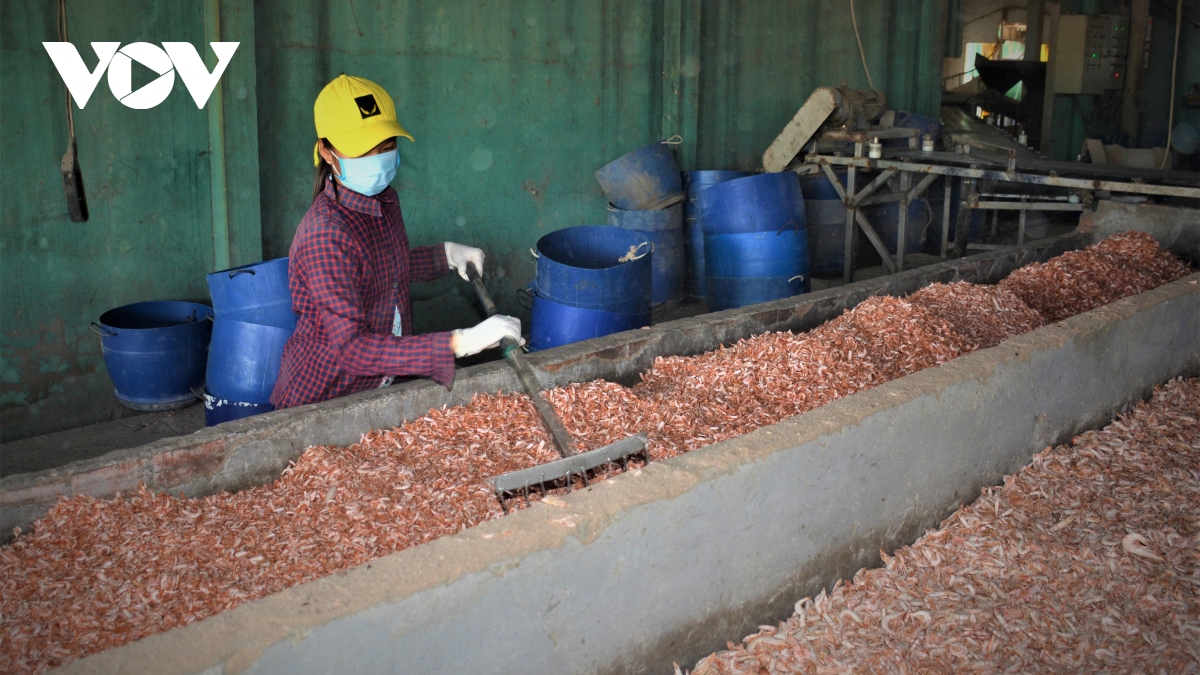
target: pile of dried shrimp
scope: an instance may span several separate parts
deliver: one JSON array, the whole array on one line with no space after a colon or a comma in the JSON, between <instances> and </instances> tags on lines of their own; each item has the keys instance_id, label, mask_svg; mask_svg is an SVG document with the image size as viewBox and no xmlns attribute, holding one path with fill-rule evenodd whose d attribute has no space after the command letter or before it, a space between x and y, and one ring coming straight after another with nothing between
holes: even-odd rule
<instances>
[{"instance_id":1,"label":"pile of dried shrimp","mask_svg":"<svg viewBox=\"0 0 1200 675\"><path fill-rule=\"evenodd\" d=\"M108 500L77 497L62 500L0 553L0 672L37 672L233 608L243 603L503 515L487 481L495 475L552 461L558 457L527 396L477 395L469 405L436 410L399 428L370 432L352 447L310 447L276 482L240 492L185 499L142 491ZM632 389L602 381L569 385L546 393L582 449L591 449L640 431L648 432L652 459L663 459L745 433L835 400L1036 328L1046 320L1026 303L1023 281L1013 287L938 283L903 299L877 296L806 334L769 333L694 357L663 357ZM1072 273L1126 254L1122 289L1131 295L1189 271L1145 235L1120 235L1069 258ZM1064 256L1036 268L1053 278ZM1088 298L1072 298L1061 307L1088 307ZM1071 284L1063 285L1055 297L1070 295Z\"/></svg>"},{"instance_id":2,"label":"pile of dried shrimp","mask_svg":"<svg viewBox=\"0 0 1200 675\"><path fill-rule=\"evenodd\" d=\"M885 567L859 571L849 583L838 582L830 594L799 600L791 617L699 661L691 675L806 673L1065 673L1116 672L1169 673L1200 672L1200 379L1172 381L1102 430L1083 433L1069 444L1041 451L1030 465L955 514L911 545L883 557Z\"/></svg>"}]
</instances>

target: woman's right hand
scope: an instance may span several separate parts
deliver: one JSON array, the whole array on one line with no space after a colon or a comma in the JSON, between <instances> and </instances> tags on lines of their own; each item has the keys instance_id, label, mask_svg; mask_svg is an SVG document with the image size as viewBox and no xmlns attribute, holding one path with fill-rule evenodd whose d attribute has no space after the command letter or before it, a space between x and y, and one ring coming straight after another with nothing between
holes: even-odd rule
<instances>
[{"instance_id":1,"label":"woman's right hand","mask_svg":"<svg viewBox=\"0 0 1200 675\"><path fill-rule=\"evenodd\" d=\"M524 341L521 337L521 324L519 319L505 315L495 315L471 328L452 331L451 345L456 357L468 356L498 346L501 340L507 336L523 346Z\"/></svg>"}]
</instances>

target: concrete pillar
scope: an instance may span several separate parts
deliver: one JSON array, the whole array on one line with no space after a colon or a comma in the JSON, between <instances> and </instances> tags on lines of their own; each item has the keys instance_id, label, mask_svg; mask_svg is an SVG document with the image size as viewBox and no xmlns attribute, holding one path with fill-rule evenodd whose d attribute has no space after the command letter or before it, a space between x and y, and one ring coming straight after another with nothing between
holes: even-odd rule
<instances>
[{"instance_id":1,"label":"concrete pillar","mask_svg":"<svg viewBox=\"0 0 1200 675\"><path fill-rule=\"evenodd\" d=\"M1040 47L1043 41L1042 36L1042 29L1043 0L1029 0L1027 10L1027 27L1025 37L1025 48L1024 61L1040 61Z\"/></svg>"}]
</instances>

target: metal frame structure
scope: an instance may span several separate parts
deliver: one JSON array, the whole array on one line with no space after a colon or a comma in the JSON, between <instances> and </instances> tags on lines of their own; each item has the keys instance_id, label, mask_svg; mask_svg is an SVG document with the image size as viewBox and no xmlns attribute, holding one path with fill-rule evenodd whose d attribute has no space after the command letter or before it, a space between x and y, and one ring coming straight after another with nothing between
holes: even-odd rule
<instances>
[{"instance_id":1,"label":"metal frame structure","mask_svg":"<svg viewBox=\"0 0 1200 675\"><path fill-rule=\"evenodd\" d=\"M960 206L955 224L955 255L966 255L968 224L974 209L1019 211L1018 245L1024 243L1027 211L1081 211L1090 206L1097 191L1153 196L1167 196L1200 199L1200 182L1194 175L1175 172L1144 172L1023 158L1014 147L973 139L961 142L958 153L916 151L916 130L906 129L883 129L851 132L839 131L822 133L810 144L805 163L792 169L799 173L811 173L813 165L824 172L846 207L844 283L853 281L855 237L860 229L878 253L891 274L904 270L905 243L909 204L941 177L945 180L940 256L948 257L952 180L960 180ZM896 251L894 258L860 207L892 201L899 201ZM1018 186L1043 186L1062 189L1061 195L1050 195L991 192L980 193L979 181L992 181ZM874 159L863 155L869 140L908 137L908 151L889 149L887 156ZM854 144L852 157L827 151L829 143ZM879 172L863 189L858 189L859 172ZM846 184L844 188L832 168L846 167ZM992 249L1005 246L970 243L969 248ZM891 186L889 193L876 194L886 183ZM1086 177L1063 176L1059 173L1081 174Z\"/></svg>"}]
</instances>

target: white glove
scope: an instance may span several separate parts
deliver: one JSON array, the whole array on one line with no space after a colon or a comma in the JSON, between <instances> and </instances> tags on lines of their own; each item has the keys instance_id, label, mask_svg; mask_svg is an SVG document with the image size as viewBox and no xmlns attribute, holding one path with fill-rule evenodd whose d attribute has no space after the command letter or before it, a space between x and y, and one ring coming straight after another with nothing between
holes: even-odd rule
<instances>
[{"instance_id":1,"label":"white glove","mask_svg":"<svg viewBox=\"0 0 1200 675\"><path fill-rule=\"evenodd\" d=\"M503 315L495 315L471 328L455 330L452 334L452 347L456 357L469 356L497 346L503 338L508 337L522 345L524 341L521 337L521 325L520 320L514 317Z\"/></svg>"},{"instance_id":2,"label":"white glove","mask_svg":"<svg viewBox=\"0 0 1200 675\"><path fill-rule=\"evenodd\" d=\"M444 245L448 264L450 268L458 272L463 280L469 280L467 273L467 263L473 262L479 274L483 276L484 252L480 249L448 241Z\"/></svg>"}]
</instances>

